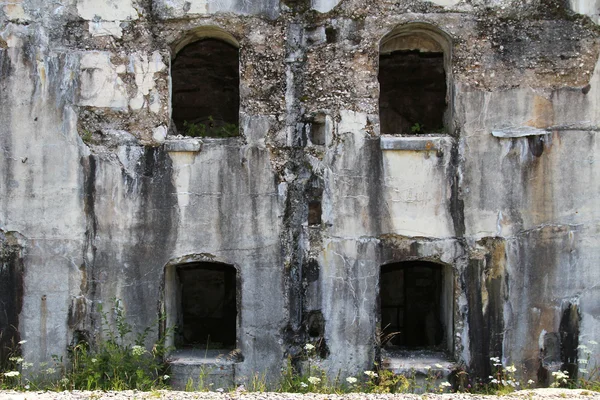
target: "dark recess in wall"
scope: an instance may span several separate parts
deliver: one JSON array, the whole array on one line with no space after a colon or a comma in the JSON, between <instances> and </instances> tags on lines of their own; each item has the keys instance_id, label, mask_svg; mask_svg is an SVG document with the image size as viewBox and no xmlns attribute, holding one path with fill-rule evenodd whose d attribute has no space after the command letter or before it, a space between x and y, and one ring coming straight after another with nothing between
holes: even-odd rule
<instances>
[{"instance_id":1,"label":"dark recess in wall","mask_svg":"<svg viewBox=\"0 0 600 400\"><path fill-rule=\"evenodd\" d=\"M211 124L218 127L228 124L239 124L239 53L237 48L220 40L212 39L204 39L185 46L177 55L172 64L171 72L172 78L172 98L173 120L180 134L184 133L184 122L207 125Z\"/></svg>"},{"instance_id":2,"label":"dark recess in wall","mask_svg":"<svg viewBox=\"0 0 600 400\"><path fill-rule=\"evenodd\" d=\"M22 260L20 257L20 247L7 243L5 234L0 230L0 368L6 363L9 356L11 356L11 351L17 348L17 344L20 340L20 334L18 330L19 324L19 315L21 311L23 302L23 282L24 268Z\"/></svg>"},{"instance_id":3,"label":"dark recess in wall","mask_svg":"<svg viewBox=\"0 0 600 400\"><path fill-rule=\"evenodd\" d=\"M380 99L380 114L381 134L410 134L439 132L444 129L444 114L447 108L446 99L446 76L444 68L444 54L414 51L397 51L381 55L379 67Z\"/></svg>"},{"instance_id":4,"label":"dark recess in wall","mask_svg":"<svg viewBox=\"0 0 600 400\"><path fill-rule=\"evenodd\" d=\"M570 379L576 379L578 370L578 357L579 335L579 331L581 316L577 304L569 304L567 308L563 311L563 315L561 319L559 330L561 342L561 358L563 363L561 370L568 371Z\"/></svg>"},{"instance_id":5,"label":"dark recess in wall","mask_svg":"<svg viewBox=\"0 0 600 400\"><path fill-rule=\"evenodd\" d=\"M390 264L381 267L380 284L380 292L381 326L384 335L393 335L389 342L393 345L409 348L431 348L441 345L444 337L443 326L441 322L442 310L441 298L442 282L442 271L440 265L429 262L416 261Z\"/></svg>"},{"instance_id":6,"label":"dark recess in wall","mask_svg":"<svg viewBox=\"0 0 600 400\"><path fill-rule=\"evenodd\" d=\"M204 262L178 267L177 272L181 289L181 312L182 316L181 337L182 341L179 345L185 347L218 348L223 349L235 347L236 341L237 304L236 297L236 271L233 266L222 264Z\"/></svg>"}]
</instances>

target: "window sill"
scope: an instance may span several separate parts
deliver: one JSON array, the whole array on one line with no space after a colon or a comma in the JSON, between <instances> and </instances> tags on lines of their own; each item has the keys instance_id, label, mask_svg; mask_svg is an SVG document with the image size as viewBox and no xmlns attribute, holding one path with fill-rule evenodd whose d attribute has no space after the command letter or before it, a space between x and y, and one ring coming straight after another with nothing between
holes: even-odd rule
<instances>
[{"instance_id":1,"label":"window sill","mask_svg":"<svg viewBox=\"0 0 600 400\"><path fill-rule=\"evenodd\" d=\"M449 149L453 143L453 138L447 135L437 134L433 134L429 136L400 136L382 135L380 138L380 148L383 150L418 151L443 151Z\"/></svg>"},{"instance_id":2,"label":"window sill","mask_svg":"<svg viewBox=\"0 0 600 400\"><path fill-rule=\"evenodd\" d=\"M225 138L218 138L204 137L202 138L192 137L172 136L167 138L164 143L164 147L167 152L200 152L204 146L219 145L228 145L240 143L241 136Z\"/></svg>"}]
</instances>

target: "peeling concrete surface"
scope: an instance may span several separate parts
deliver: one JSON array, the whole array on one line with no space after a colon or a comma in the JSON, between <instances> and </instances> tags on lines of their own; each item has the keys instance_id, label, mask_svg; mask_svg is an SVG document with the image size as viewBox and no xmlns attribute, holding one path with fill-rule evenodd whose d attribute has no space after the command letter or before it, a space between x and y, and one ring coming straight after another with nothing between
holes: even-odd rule
<instances>
[{"instance_id":1,"label":"peeling concrete surface","mask_svg":"<svg viewBox=\"0 0 600 400\"><path fill-rule=\"evenodd\" d=\"M44 2L40 0L0 2L0 234L2 276L23 283L0 295L9 298L6 320L18 321L17 337L28 340L22 349L28 362L41 362L66 353L67 345L84 336L95 342L101 333L98 306L119 298L136 329L154 328L153 340L164 330L166 269L204 260L236 267L241 301L237 317L237 346L242 357L232 364L231 374L241 380L257 372L275 380L289 357L298 364L305 343L318 344L322 365L332 374L354 374L381 362L379 292L381 265L416 260L435 262L453 271L444 287L452 293L443 348L444 354L476 375L487 376L492 355L517 366L527 379L573 362L574 353L555 352L557 346L598 340L599 224L599 171L600 91L599 34L595 1L449 1L246 1L157 0ZM419 132L409 136L381 135L379 116L379 44L384 35L409 35L412 29L449 40L438 44L445 52L448 114L443 133ZM170 67L177 54L187 43L211 37L239 47L239 136L231 138L189 138L173 135Z\"/></svg>"}]
</instances>

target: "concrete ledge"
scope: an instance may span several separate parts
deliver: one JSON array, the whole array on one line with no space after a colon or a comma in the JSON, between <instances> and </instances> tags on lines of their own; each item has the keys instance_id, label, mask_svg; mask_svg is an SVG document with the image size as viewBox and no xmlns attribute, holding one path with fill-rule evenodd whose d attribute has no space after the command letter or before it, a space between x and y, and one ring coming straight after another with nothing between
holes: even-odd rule
<instances>
[{"instance_id":1,"label":"concrete ledge","mask_svg":"<svg viewBox=\"0 0 600 400\"><path fill-rule=\"evenodd\" d=\"M202 147L202 141L195 139L173 139L164 141L164 147L166 151L171 152L199 152Z\"/></svg>"},{"instance_id":2,"label":"concrete ledge","mask_svg":"<svg viewBox=\"0 0 600 400\"><path fill-rule=\"evenodd\" d=\"M442 150L451 147L453 140L450 136L422 136L408 137L386 136L380 136L380 146L382 150L422 151Z\"/></svg>"},{"instance_id":3,"label":"concrete ledge","mask_svg":"<svg viewBox=\"0 0 600 400\"><path fill-rule=\"evenodd\" d=\"M514 138L530 136L534 136L545 135L551 133L549 130L544 129L540 129L532 127L518 127L514 128L509 128L494 130L492 130L492 134L494 137L505 138Z\"/></svg>"},{"instance_id":4,"label":"concrete ledge","mask_svg":"<svg viewBox=\"0 0 600 400\"><path fill-rule=\"evenodd\" d=\"M494 137L505 138L513 138L544 135L556 132L564 132L568 131L581 132L600 132L600 126L592 124L589 122L586 121L574 123L551 126L544 129L529 127L515 127L491 130Z\"/></svg>"}]
</instances>

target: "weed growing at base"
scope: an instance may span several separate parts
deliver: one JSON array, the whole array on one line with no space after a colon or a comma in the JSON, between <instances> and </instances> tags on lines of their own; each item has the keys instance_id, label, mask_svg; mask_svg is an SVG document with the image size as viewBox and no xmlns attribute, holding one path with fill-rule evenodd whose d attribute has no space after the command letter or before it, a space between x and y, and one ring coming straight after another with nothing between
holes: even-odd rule
<instances>
[{"instance_id":1,"label":"weed growing at base","mask_svg":"<svg viewBox=\"0 0 600 400\"><path fill-rule=\"evenodd\" d=\"M132 334L132 326L127 322L119 300L115 300L112 309L115 321L114 326L109 323L108 314L98 307L101 315L103 336L95 347L86 342L80 342L69 348L69 359L65 363L62 358L54 356L51 363L43 362L38 365L35 374L23 374L30 368L34 367L34 363L28 363L20 356L21 352L20 346L27 341L21 341L14 347L8 364L0 369L0 389L35 390L126 390L135 389L144 391L168 387L167 382L169 378L163 359L167 351L163 339L156 342L148 352L145 344L152 330L149 326L141 333L136 336L132 346L129 338Z\"/></svg>"},{"instance_id":2,"label":"weed growing at base","mask_svg":"<svg viewBox=\"0 0 600 400\"><path fill-rule=\"evenodd\" d=\"M131 389L148 390L162 387L166 387L165 381L168 377L163 359L166 354L164 339L157 341L149 352L145 346L149 335L153 330L149 327L135 337L134 345L130 345L129 337L132 332L132 326L127 322L119 301L115 300L112 310L115 318L115 328L109 323L107 314L100 307L99 311L102 316L103 326L103 338L96 348L91 347L88 343L82 342L70 348L70 372L64 375L70 381L62 380L66 389L105 390L126 390Z\"/></svg>"},{"instance_id":3,"label":"weed growing at base","mask_svg":"<svg viewBox=\"0 0 600 400\"><path fill-rule=\"evenodd\" d=\"M34 375L27 373L35 365L24 360L20 348L26 341L14 343L6 364L0 367L0 389L35 390L124 390L135 389L145 391L168 388L169 377L164 361L167 351L163 339L156 342L149 351L145 344L152 330L148 327L131 342L132 326L127 323L120 301L116 300L111 310L114 316L114 324L109 323L108 314L101 309L103 338L95 347L83 341L69 349L69 359L65 364L61 358L55 357L52 363L40 363ZM397 374L381 368L376 364L374 370L363 371L355 376L347 376L341 372L334 378L328 376L317 353L317 346L308 343L303 348L295 363L290 356L281 374L281 379L277 385L268 385L265 374L256 373L247 379L238 379L237 387L215 387L210 381L210 369L203 370L196 383L191 378L186 387L186 391L206 391L265 392L269 390L279 392L336 394L353 393L432 393L463 392L503 395L519 389L533 388L536 384L532 379L522 385L515 377L517 369L514 365L504 366L499 357L490 357L493 373L484 381L472 382L464 368L452 373L456 376L449 382L442 377L442 365L433 365L419 375L415 371L405 374ZM585 345L580 345L579 379L575 380L564 371L554 371L552 387L579 388L597 391L600 387L600 369L592 364L592 350ZM224 358L229 361L238 357L239 350L235 350ZM593 347L597 342L589 341L589 346ZM217 356L217 365L221 358Z\"/></svg>"}]
</instances>

